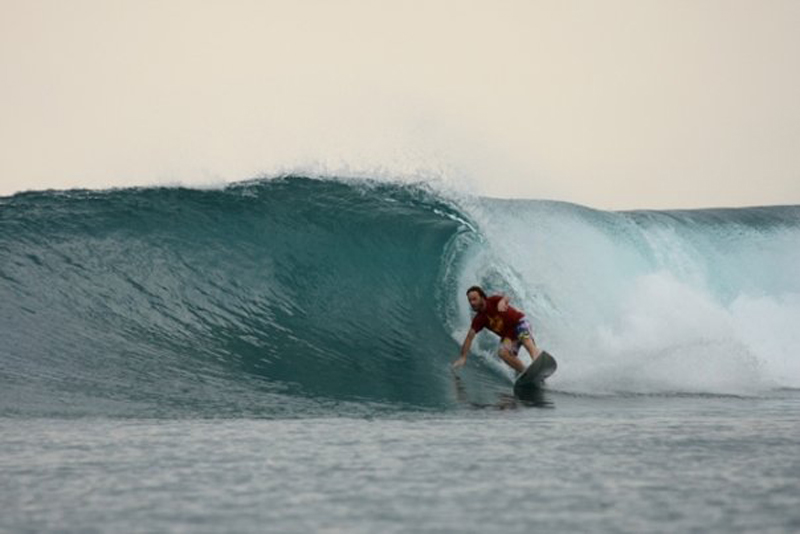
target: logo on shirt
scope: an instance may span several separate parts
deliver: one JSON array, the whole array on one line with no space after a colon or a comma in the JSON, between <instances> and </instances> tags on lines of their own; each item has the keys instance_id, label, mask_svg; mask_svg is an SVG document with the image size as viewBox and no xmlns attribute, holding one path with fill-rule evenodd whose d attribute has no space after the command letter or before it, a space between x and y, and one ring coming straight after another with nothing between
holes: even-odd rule
<instances>
[{"instance_id":1,"label":"logo on shirt","mask_svg":"<svg viewBox=\"0 0 800 534\"><path fill-rule=\"evenodd\" d=\"M504 322L500 316L489 316L488 319L489 329L497 333L502 332Z\"/></svg>"}]
</instances>

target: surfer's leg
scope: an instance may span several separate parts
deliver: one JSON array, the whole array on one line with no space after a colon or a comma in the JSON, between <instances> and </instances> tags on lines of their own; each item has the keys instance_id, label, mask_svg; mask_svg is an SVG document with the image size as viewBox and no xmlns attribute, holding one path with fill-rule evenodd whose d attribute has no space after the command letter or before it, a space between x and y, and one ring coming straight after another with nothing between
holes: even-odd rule
<instances>
[{"instance_id":1,"label":"surfer's leg","mask_svg":"<svg viewBox=\"0 0 800 534\"><path fill-rule=\"evenodd\" d=\"M542 351L536 346L528 321L524 318L516 325L516 330L518 338L518 342L524 346L530 355L532 362L536 360Z\"/></svg>"},{"instance_id":2,"label":"surfer's leg","mask_svg":"<svg viewBox=\"0 0 800 534\"><path fill-rule=\"evenodd\" d=\"M540 355L543 351L536 346L532 338L529 338L521 340L523 345L526 349L530 355L532 362L536 360Z\"/></svg>"},{"instance_id":3,"label":"surfer's leg","mask_svg":"<svg viewBox=\"0 0 800 534\"><path fill-rule=\"evenodd\" d=\"M514 344L511 340L503 339L497 353L501 359L518 373L523 373L526 367L519 358L515 349Z\"/></svg>"}]
</instances>

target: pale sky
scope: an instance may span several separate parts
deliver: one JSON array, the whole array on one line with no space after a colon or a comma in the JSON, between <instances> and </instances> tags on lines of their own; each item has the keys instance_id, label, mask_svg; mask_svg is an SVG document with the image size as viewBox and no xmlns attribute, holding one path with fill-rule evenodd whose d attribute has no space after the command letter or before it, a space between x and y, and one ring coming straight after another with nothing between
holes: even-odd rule
<instances>
[{"instance_id":1,"label":"pale sky","mask_svg":"<svg viewBox=\"0 0 800 534\"><path fill-rule=\"evenodd\" d=\"M497 197L558 199L608 209L800 204L800 0L540 1L209 1L76 1L0 0L0 195L31 189L167 184L203 186L289 172L435 181L472 193Z\"/></svg>"}]
</instances>

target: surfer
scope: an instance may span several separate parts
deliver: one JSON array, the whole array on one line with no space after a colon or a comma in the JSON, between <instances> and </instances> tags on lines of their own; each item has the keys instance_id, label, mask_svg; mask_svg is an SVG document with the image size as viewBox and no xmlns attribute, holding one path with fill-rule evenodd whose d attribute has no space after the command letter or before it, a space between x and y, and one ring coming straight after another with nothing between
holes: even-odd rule
<instances>
[{"instance_id":1,"label":"surfer","mask_svg":"<svg viewBox=\"0 0 800 534\"><path fill-rule=\"evenodd\" d=\"M480 286L472 286L466 292L468 300L473 311L477 312L471 323L471 327L464 340L459 358L453 362L452 367L456 369L464 365L476 334L486 327L501 338L498 354L501 359L519 374L523 373L526 367L518 357L519 347L524 346L534 362L542 352L536 345L530 330L530 326L523 312L509 305L509 297L502 295L487 296Z\"/></svg>"}]
</instances>

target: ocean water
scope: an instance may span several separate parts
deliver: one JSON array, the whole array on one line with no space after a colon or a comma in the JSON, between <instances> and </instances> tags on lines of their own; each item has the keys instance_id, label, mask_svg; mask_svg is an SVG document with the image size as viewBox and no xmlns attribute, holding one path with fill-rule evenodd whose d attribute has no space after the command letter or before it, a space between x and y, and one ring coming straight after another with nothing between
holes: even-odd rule
<instances>
[{"instance_id":1,"label":"ocean water","mask_svg":"<svg viewBox=\"0 0 800 534\"><path fill-rule=\"evenodd\" d=\"M800 526L800 207L658 211L605 212L565 203L474 198L415 185L291 177L206 190L175 188L30 192L0 200L0 531L17 532L578 532L795 532ZM505 294L530 317L538 344L556 356L560 367L542 392L522 398L512 395L512 376L494 356L496 340L482 333L466 367L457 377L449 370L470 321L464 290L474 283Z\"/></svg>"}]
</instances>

